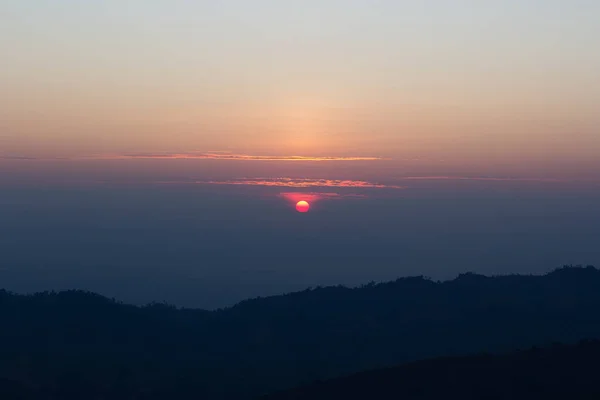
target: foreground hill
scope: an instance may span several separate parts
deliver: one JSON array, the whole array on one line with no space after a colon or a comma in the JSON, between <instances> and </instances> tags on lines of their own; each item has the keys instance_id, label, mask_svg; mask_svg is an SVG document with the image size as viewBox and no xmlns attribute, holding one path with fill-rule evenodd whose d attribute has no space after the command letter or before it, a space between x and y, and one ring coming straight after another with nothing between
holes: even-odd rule
<instances>
[{"instance_id":1,"label":"foreground hill","mask_svg":"<svg viewBox=\"0 0 600 400\"><path fill-rule=\"evenodd\" d=\"M286 295L245 301L232 308L215 311L177 309L159 304L142 307L124 305L94 294L82 292L41 293L29 296L0 292L0 379L10 383L13 388L63 399L98 398L169 398L242 399L315 381L426 358L486 352L500 352L557 342L572 343L584 338L600 338L600 270L589 268L564 268L543 276L520 276L488 277L467 273L452 281L436 282L422 278L404 278L393 282L352 289L341 287L320 288Z\"/></svg>"},{"instance_id":2,"label":"foreground hill","mask_svg":"<svg viewBox=\"0 0 600 400\"><path fill-rule=\"evenodd\" d=\"M366 372L264 397L260 400L329 400L333 399L358 400L368 399L373 400L427 400L450 399L472 400L489 399L524 400L541 399L600 400L600 342L589 341L573 346L556 345L542 349L535 349L503 355L483 355L466 357L444 358L416 362L398 367Z\"/></svg>"}]
</instances>

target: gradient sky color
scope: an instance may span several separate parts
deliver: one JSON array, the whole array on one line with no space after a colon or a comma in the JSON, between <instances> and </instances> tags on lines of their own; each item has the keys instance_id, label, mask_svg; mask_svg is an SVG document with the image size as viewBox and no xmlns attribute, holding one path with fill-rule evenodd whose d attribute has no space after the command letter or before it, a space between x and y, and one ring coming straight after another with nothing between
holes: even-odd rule
<instances>
[{"instance_id":1,"label":"gradient sky color","mask_svg":"<svg viewBox=\"0 0 600 400\"><path fill-rule=\"evenodd\" d=\"M542 166L550 159L571 169L573 176L599 164L600 144L600 55L595 45L600 34L600 3L590 0L420 1L311 0L296 2L268 0L219 2L209 1L108 0L94 3L71 0L3 0L0 4L2 67L0 74L0 153L5 157L70 157L147 152L229 151L251 155L368 156L427 159L469 164L476 168L484 161Z\"/></svg>"},{"instance_id":2,"label":"gradient sky color","mask_svg":"<svg viewBox=\"0 0 600 400\"><path fill-rule=\"evenodd\" d=\"M600 51L600 2L596 0L300 0L189 0L0 0L0 281L3 288L23 292L54 289L88 289L136 303L164 300L186 306L219 307L250 297L327 284L357 284L415 274L448 279L468 270L492 274L545 272L565 264L600 264ZM310 213L297 213L294 206L303 199L311 204Z\"/></svg>"}]
</instances>

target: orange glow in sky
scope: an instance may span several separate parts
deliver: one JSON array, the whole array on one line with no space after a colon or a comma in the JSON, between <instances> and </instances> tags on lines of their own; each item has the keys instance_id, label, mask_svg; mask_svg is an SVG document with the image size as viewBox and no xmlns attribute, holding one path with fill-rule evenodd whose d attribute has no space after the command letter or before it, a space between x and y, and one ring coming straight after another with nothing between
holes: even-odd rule
<instances>
[{"instance_id":1,"label":"orange glow in sky","mask_svg":"<svg viewBox=\"0 0 600 400\"><path fill-rule=\"evenodd\" d=\"M78 170L92 160L121 176L131 175L131 168L151 174L204 160L207 164L194 167L210 176L237 177L231 171L252 161L263 176L323 177L335 179L380 181L400 175L526 177L561 179L598 178L600 169L600 107L599 52L589 51L590 38L600 36L598 21L600 1L544 2L543 13L529 1L508 0L490 5L479 2L439 2L433 14L419 2L385 1L337 1L299 2L291 13L285 2L183 2L174 8L170 2L139 2L135 13L123 12L122 1L87 2L82 8L48 7L43 0L28 2L15 0L2 3L1 23L4 37L19 45L4 46L0 86L0 163L34 160L61 160L78 161L64 170ZM321 174L307 175L318 168L325 170ZM21 163L19 169L39 168ZM0 170L13 179L4 165Z\"/></svg>"}]
</instances>

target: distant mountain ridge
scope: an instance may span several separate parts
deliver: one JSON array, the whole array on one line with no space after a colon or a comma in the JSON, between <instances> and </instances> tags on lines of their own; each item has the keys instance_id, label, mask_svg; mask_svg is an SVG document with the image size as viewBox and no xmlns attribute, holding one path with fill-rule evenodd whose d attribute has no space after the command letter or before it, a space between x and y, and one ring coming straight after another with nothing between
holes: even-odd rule
<instances>
[{"instance_id":1,"label":"distant mountain ridge","mask_svg":"<svg viewBox=\"0 0 600 400\"><path fill-rule=\"evenodd\" d=\"M573 343L581 339L600 337L600 271L592 267L569 267L541 276L510 276L489 277L468 273L450 281L438 282L420 277L404 278L392 282L366 285L359 288L331 287L311 289L290 294L244 301L231 308L214 311L179 309L161 303L142 307L125 305L92 293L75 291L21 295L0 291L0 378L42 393L50 393L65 399L94 398L166 398L243 399L316 381L427 358L487 352L502 352L555 342Z\"/></svg>"},{"instance_id":2,"label":"distant mountain ridge","mask_svg":"<svg viewBox=\"0 0 600 400\"><path fill-rule=\"evenodd\" d=\"M396 367L364 372L262 397L261 400L328 400L332 399L359 400L367 399L374 400L427 400L450 399L472 400L489 399L531 400L535 399L546 400L600 400L600 384L597 379L600 374L600 341L582 341L576 345L566 346L558 344L544 348L538 348L499 355L486 354L419 361Z\"/></svg>"}]
</instances>

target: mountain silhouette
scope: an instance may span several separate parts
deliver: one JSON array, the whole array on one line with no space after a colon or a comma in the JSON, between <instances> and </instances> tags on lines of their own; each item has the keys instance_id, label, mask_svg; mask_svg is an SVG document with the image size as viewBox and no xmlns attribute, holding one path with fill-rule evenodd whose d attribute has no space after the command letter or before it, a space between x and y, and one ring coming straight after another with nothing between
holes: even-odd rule
<instances>
[{"instance_id":1,"label":"mountain silhouette","mask_svg":"<svg viewBox=\"0 0 600 400\"><path fill-rule=\"evenodd\" d=\"M316 288L290 294L244 301L233 307L214 311L183 309L160 303L141 307L123 304L92 293L77 291L23 295L0 291L0 378L3 385L38 398L78 399L82 398L139 399L170 398L245 399L313 382L422 359L482 353L500 353L558 342L573 343L585 338L600 338L600 271L592 267L567 267L542 276L512 276L489 277L468 273L450 281L436 282L422 277L404 278L388 283L370 284L357 288L336 287Z\"/></svg>"},{"instance_id":2,"label":"mountain silhouette","mask_svg":"<svg viewBox=\"0 0 600 400\"><path fill-rule=\"evenodd\" d=\"M575 400L600 399L600 385L598 378L600 371L600 341L585 341L573 346L555 345L540 349L536 348L502 355L483 354L465 357L442 358L415 362L403 366L360 373L352 376L313 384L305 387L263 397L260 400L309 400L352 399L393 400L397 399L416 400L457 399L468 400L488 399L493 400L571 399Z\"/></svg>"}]
</instances>

